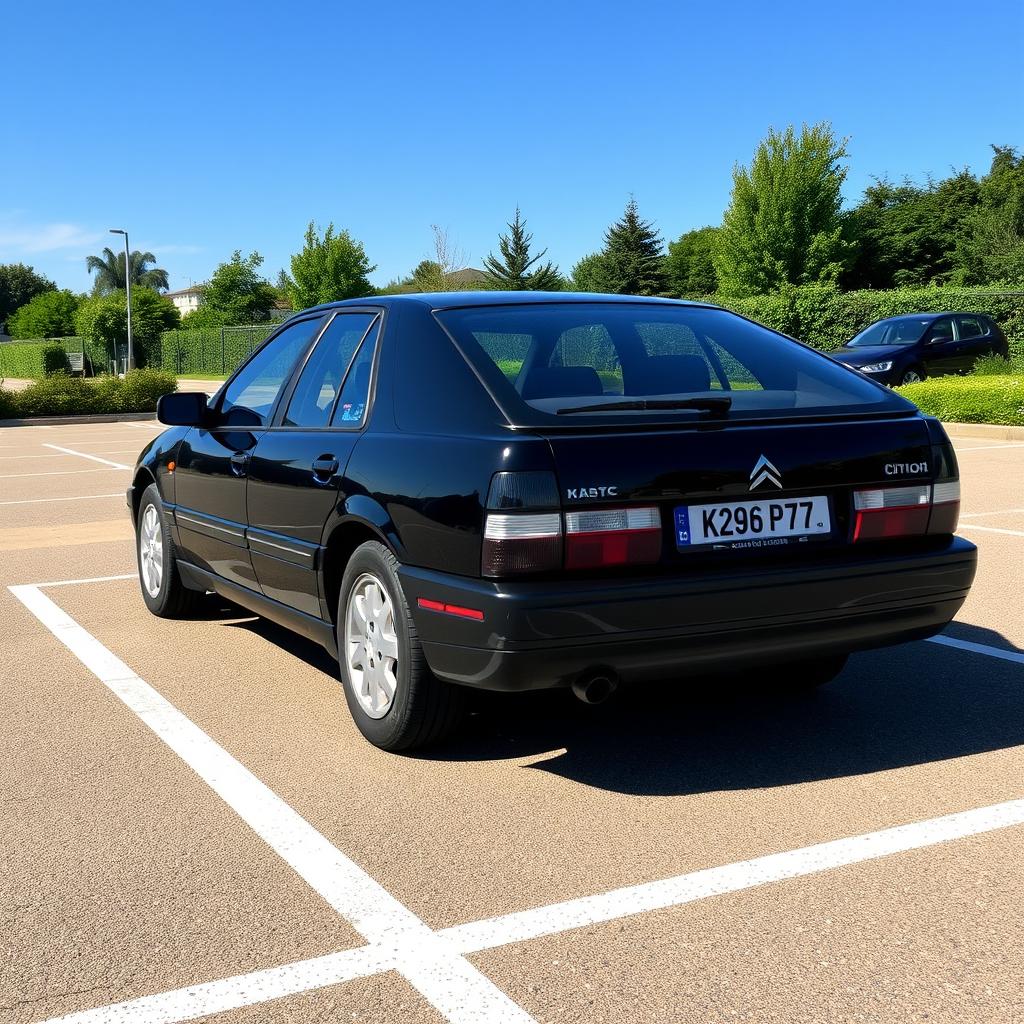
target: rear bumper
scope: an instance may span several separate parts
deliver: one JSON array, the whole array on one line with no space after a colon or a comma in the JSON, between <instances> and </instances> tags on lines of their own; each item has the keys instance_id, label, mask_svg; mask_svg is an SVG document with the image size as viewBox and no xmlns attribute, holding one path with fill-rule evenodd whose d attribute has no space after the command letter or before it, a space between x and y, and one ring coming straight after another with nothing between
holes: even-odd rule
<instances>
[{"instance_id":1,"label":"rear bumper","mask_svg":"<svg viewBox=\"0 0 1024 1024\"><path fill-rule=\"evenodd\" d=\"M915 553L874 553L857 560L814 561L802 566L770 567L666 579L500 583L462 578L414 567L403 567L400 573L429 665L438 677L461 684L496 690L524 690L564 686L592 668L612 669L625 679L730 669L877 647L935 635L953 618L966 597L976 571L976 547L956 536L946 543ZM482 622L418 608L419 598L483 611Z\"/></svg>"}]
</instances>

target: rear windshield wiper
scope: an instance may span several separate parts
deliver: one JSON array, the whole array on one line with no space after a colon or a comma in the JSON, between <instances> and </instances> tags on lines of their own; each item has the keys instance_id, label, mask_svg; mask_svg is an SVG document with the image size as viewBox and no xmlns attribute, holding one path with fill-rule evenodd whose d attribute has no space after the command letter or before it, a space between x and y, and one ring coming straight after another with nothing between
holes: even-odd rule
<instances>
[{"instance_id":1,"label":"rear windshield wiper","mask_svg":"<svg viewBox=\"0 0 1024 1024\"><path fill-rule=\"evenodd\" d=\"M732 402L731 396L699 397L684 399L639 399L561 408L555 411L557 415L608 411L651 410L677 410L692 409L723 417L730 409Z\"/></svg>"}]
</instances>

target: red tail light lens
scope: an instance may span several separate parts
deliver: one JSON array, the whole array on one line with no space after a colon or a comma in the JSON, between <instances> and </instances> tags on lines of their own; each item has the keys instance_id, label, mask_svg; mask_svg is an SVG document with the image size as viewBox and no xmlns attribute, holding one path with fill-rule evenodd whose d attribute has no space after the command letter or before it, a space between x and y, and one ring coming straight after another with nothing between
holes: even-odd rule
<instances>
[{"instance_id":1,"label":"red tail light lens","mask_svg":"<svg viewBox=\"0 0 1024 1024\"><path fill-rule=\"evenodd\" d=\"M931 508L931 485L914 485L910 486L858 490L854 492L854 518L853 541L857 542L901 536L923 535L927 532Z\"/></svg>"},{"instance_id":2,"label":"red tail light lens","mask_svg":"<svg viewBox=\"0 0 1024 1024\"><path fill-rule=\"evenodd\" d=\"M566 513L566 535L565 564L568 569L596 568L630 564L645 564L656 562L660 557L662 546L660 514L656 507L634 508L572 512Z\"/></svg>"},{"instance_id":3,"label":"red tail light lens","mask_svg":"<svg viewBox=\"0 0 1024 1024\"><path fill-rule=\"evenodd\" d=\"M483 576L498 577L545 571L560 568L562 561L562 525L560 512L526 514L504 514L488 513L486 517L482 550L482 572Z\"/></svg>"}]
</instances>

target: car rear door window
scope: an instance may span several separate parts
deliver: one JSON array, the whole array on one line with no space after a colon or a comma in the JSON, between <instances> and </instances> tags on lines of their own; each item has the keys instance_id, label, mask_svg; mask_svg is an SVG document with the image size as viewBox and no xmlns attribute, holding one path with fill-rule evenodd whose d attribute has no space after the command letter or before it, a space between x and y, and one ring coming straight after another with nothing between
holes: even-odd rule
<instances>
[{"instance_id":1,"label":"car rear door window","mask_svg":"<svg viewBox=\"0 0 1024 1024\"><path fill-rule=\"evenodd\" d=\"M338 313L330 323L307 360L288 405L282 425L311 428L325 427L329 424L334 406L350 368L356 351L375 318L374 313Z\"/></svg>"},{"instance_id":2,"label":"car rear door window","mask_svg":"<svg viewBox=\"0 0 1024 1024\"><path fill-rule=\"evenodd\" d=\"M349 427L359 426L364 420L368 404L374 355L380 330L380 320L378 317L364 338L354 358L341 390L331 423L336 426Z\"/></svg>"},{"instance_id":3,"label":"car rear door window","mask_svg":"<svg viewBox=\"0 0 1024 1024\"><path fill-rule=\"evenodd\" d=\"M286 327L269 341L241 368L224 389L219 407L222 421L228 426L265 426L283 386L290 376L295 365L322 325L325 317L321 316L303 320Z\"/></svg>"},{"instance_id":4,"label":"car rear door window","mask_svg":"<svg viewBox=\"0 0 1024 1024\"><path fill-rule=\"evenodd\" d=\"M977 317L965 316L957 317L958 331L960 340L969 340L982 337L986 332L984 328L983 321Z\"/></svg>"}]
</instances>

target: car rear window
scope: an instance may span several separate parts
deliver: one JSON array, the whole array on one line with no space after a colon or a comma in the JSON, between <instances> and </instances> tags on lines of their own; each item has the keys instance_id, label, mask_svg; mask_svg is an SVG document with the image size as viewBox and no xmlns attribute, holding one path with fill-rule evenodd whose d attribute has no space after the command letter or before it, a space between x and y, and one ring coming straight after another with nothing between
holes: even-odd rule
<instances>
[{"instance_id":1,"label":"car rear window","mask_svg":"<svg viewBox=\"0 0 1024 1024\"><path fill-rule=\"evenodd\" d=\"M710 414L744 418L910 410L905 400L809 348L722 309L664 303L600 303L568 302L511 304L442 310L435 314L513 422L571 425L597 420L602 422L657 418L694 420Z\"/></svg>"}]
</instances>

